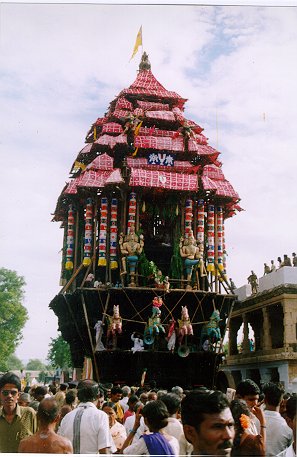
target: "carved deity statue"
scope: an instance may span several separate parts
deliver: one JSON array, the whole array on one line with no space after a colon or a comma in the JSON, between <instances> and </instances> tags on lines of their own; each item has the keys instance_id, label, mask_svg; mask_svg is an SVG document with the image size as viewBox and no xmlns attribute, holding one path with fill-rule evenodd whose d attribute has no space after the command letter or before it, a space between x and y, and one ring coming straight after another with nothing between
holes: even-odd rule
<instances>
[{"instance_id":1,"label":"carved deity statue","mask_svg":"<svg viewBox=\"0 0 297 457\"><path fill-rule=\"evenodd\" d=\"M127 269L130 276L130 286L135 286L135 276L138 259L138 256L142 253L144 245L143 235L138 236L135 232L135 227L131 226L128 234L125 236L121 232L119 240L119 244L122 257L122 270L121 275L127 274Z\"/></svg>"},{"instance_id":2,"label":"carved deity statue","mask_svg":"<svg viewBox=\"0 0 297 457\"><path fill-rule=\"evenodd\" d=\"M180 254L184 261L187 277L187 288L191 288L191 280L193 271L193 267L200 263L200 260L202 260L201 249L197 245L195 239L191 233L188 238L181 237L180 242Z\"/></svg>"}]
</instances>

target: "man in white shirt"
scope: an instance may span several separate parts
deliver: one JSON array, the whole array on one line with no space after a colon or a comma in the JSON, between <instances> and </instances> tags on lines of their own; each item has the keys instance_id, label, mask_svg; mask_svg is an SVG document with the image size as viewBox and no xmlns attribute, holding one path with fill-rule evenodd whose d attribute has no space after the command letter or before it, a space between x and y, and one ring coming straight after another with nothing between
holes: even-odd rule
<instances>
[{"instance_id":1,"label":"man in white shirt","mask_svg":"<svg viewBox=\"0 0 297 457\"><path fill-rule=\"evenodd\" d=\"M255 415L253 411L254 406L257 406L259 398L260 393L260 389L254 381L250 379L245 379L238 384L236 388L235 398L241 399L245 401L250 411L250 416L251 422L248 431L252 434L256 435L260 434L260 423L258 419Z\"/></svg>"},{"instance_id":2,"label":"man in white shirt","mask_svg":"<svg viewBox=\"0 0 297 457\"><path fill-rule=\"evenodd\" d=\"M109 427L109 420L107 414L97 408L96 404L98 400L99 390L98 384L91 380L84 380L79 382L77 395L80 402L77 408L65 415L61 423L58 433L62 436L66 437L72 442L74 453L87 454L97 454L95 453L105 454L109 453L112 446L112 440Z\"/></svg>"},{"instance_id":3,"label":"man in white shirt","mask_svg":"<svg viewBox=\"0 0 297 457\"><path fill-rule=\"evenodd\" d=\"M264 413L266 421L266 456L275 456L285 450L292 442L293 436L291 428L287 424L284 418L280 415L279 411L284 392L284 389L275 384L270 382L263 386L263 392L265 396L264 400L265 404L265 408Z\"/></svg>"},{"instance_id":4,"label":"man in white shirt","mask_svg":"<svg viewBox=\"0 0 297 457\"><path fill-rule=\"evenodd\" d=\"M131 389L128 385L122 387L122 399L120 400L120 404L123 409L124 413L128 410L129 406L128 405L128 400L131 393Z\"/></svg>"},{"instance_id":5,"label":"man in white shirt","mask_svg":"<svg viewBox=\"0 0 297 457\"><path fill-rule=\"evenodd\" d=\"M161 430L174 437L178 440L180 448L180 455L190 455L193 449L192 445L185 439L183 428L181 422L177 417L180 410L181 398L177 395L173 393L169 393L162 396L162 401L166 406L169 414L167 426Z\"/></svg>"}]
</instances>

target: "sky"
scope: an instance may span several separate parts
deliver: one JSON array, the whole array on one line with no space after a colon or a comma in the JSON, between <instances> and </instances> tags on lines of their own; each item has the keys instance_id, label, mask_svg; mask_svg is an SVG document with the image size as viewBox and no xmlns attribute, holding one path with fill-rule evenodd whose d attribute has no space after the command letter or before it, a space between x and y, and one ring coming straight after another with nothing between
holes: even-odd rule
<instances>
[{"instance_id":1,"label":"sky","mask_svg":"<svg viewBox=\"0 0 297 457\"><path fill-rule=\"evenodd\" d=\"M202 126L211 146L219 150L225 176L239 194L244 211L226 221L226 244L228 255L228 274L238 287L246 283L252 268L260 278L263 274L263 264L284 254L291 255L297 248L296 176L297 158L296 138L297 124L297 9L292 3L286 7L262 5L247 6L175 5L137 5L1 3L0 53L1 62L0 83L0 154L1 158L0 181L0 267L14 270L26 280L24 304L30 317L23 331L23 340L15 354L24 361L34 358L46 360L50 338L57 338L57 318L47 306L60 289L59 282L63 233L58 223L51 222L57 199L69 175L70 168L79 151L83 148L85 135L94 121L105 113L111 101L135 80L140 59L140 53L129 63L139 26L143 27L143 48L149 55L153 74L166 89L175 91L188 100L185 107L185 115Z\"/></svg>"}]
</instances>

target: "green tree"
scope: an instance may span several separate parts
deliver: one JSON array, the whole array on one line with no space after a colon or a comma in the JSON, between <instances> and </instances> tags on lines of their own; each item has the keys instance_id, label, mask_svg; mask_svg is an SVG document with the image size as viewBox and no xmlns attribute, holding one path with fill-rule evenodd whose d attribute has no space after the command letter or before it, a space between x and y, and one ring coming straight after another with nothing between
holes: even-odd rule
<instances>
[{"instance_id":1,"label":"green tree","mask_svg":"<svg viewBox=\"0 0 297 457\"><path fill-rule=\"evenodd\" d=\"M30 359L26 366L26 370L37 371L42 371L46 370L46 365L39 359Z\"/></svg>"},{"instance_id":2,"label":"green tree","mask_svg":"<svg viewBox=\"0 0 297 457\"><path fill-rule=\"evenodd\" d=\"M8 358L7 363L7 369L10 370L20 370L24 369L24 364L15 354L11 354Z\"/></svg>"},{"instance_id":3,"label":"green tree","mask_svg":"<svg viewBox=\"0 0 297 457\"><path fill-rule=\"evenodd\" d=\"M69 344L63 339L61 335L56 338L51 338L51 342L49 345L49 350L47 358L48 360L54 368L61 368L63 371L73 366L72 364L70 348Z\"/></svg>"},{"instance_id":4,"label":"green tree","mask_svg":"<svg viewBox=\"0 0 297 457\"><path fill-rule=\"evenodd\" d=\"M24 297L24 292L25 280L14 271L3 268L0 268L0 370L4 371L8 369L8 360L10 355L12 355L22 339L22 330L28 318L28 314L26 308L21 304Z\"/></svg>"}]
</instances>

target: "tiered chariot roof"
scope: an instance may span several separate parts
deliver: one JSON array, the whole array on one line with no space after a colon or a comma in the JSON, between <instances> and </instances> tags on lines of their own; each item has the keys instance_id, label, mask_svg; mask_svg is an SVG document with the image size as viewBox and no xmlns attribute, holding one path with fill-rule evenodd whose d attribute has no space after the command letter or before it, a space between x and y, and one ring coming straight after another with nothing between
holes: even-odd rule
<instances>
[{"instance_id":1,"label":"tiered chariot roof","mask_svg":"<svg viewBox=\"0 0 297 457\"><path fill-rule=\"evenodd\" d=\"M109 109L105 116L96 120L87 134L86 144L79 152L71 170L71 180L64 188L59 198L55 213L55 220L64 220L66 203L71 196L79 196L84 189L107 190L109 186L128 186L135 189L139 187L144 189L202 193L201 195L210 194L224 203L225 217L231 217L239 207L239 196L224 176L221 163L218 159L220 152L208 144L208 140L202 133L203 129L196 122L185 118L184 107L186 100L176 93L165 89L157 80L151 71L147 56L144 52L136 79L130 87L122 90L118 96L110 103Z\"/></svg>"}]
</instances>

